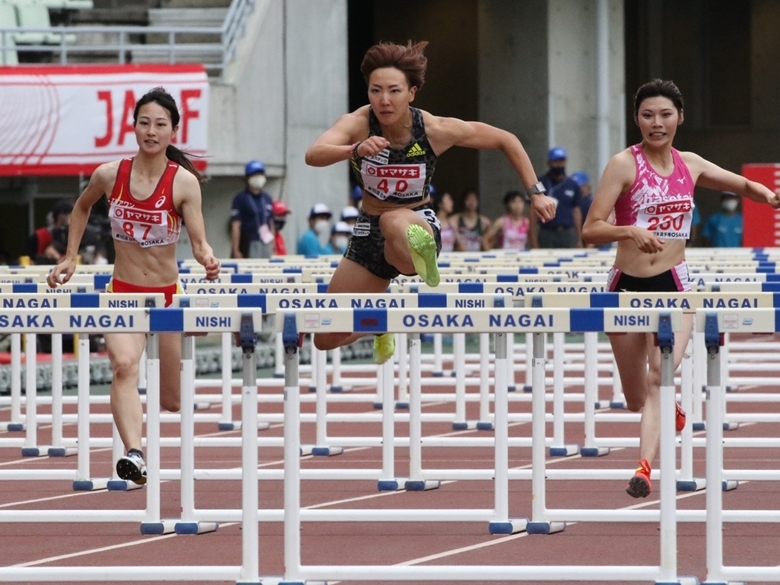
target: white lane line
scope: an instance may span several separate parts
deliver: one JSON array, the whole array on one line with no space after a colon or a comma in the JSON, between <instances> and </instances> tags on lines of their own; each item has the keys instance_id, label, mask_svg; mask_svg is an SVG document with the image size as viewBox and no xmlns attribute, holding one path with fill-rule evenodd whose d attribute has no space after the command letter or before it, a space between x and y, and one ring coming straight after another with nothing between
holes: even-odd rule
<instances>
[{"instance_id":1,"label":"white lane line","mask_svg":"<svg viewBox=\"0 0 780 585\"><path fill-rule=\"evenodd\" d=\"M161 540L179 536L176 532L171 534L149 537L129 542L71 553L18 564L9 566L14 568L21 567L29 567L78 557L93 554L121 549L121 548L156 542ZM221 527L225 527L232 526L239 523L231 523L220 524Z\"/></svg>"}]
</instances>

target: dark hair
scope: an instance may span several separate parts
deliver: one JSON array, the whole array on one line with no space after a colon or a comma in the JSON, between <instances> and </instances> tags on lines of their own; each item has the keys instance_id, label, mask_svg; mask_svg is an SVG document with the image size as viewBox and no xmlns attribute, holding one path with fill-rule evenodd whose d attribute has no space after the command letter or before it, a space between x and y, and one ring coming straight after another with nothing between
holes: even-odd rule
<instances>
[{"instance_id":1,"label":"dark hair","mask_svg":"<svg viewBox=\"0 0 780 585\"><path fill-rule=\"evenodd\" d=\"M640 86L634 96L634 120L638 120L638 111L641 104L645 99L656 97L665 97L671 100L676 108L679 114L682 114L684 103L682 95L678 87L670 80L663 80L657 78Z\"/></svg>"},{"instance_id":2,"label":"dark hair","mask_svg":"<svg viewBox=\"0 0 780 585\"><path fill-rule=\"evenodd\" d=\"M505 207L513 200L516 198L520 198L521 200L525 201L523 195L520 191L516 190L510 190L505 193L503 200L503 203Z\"/></svg>"},{"instance_id":3,"label":"dark hair","mask_svg":"<svg viewBox=\"0 0 780 585\"><path fill-rule=\"evenodd\" d=\"M61 200L56 202L53 206L51 210L52 220L55 224L60 216L64 215L68 215L72 213L73 207L71 203L65 200Z\"/></svg>"},{"instance_id":4,"label":"dark hair","mask_svg":"<svg viewBox=\"0 0 780 585\"><path fill-rule=\"evenodd\" d=\"M152 102L156 103L162 107L168 112L171 119L171 123L174 128L178 126L180 121L180 115L174 98L162 87L156 87L148 92L142 97L136 103L133 115L134 127L137 123L137 120L141 107ZM174 146L169 144L166 149L166 155L168 159L178 164L190 172L202 183L205 179L196 168L190 159L188 154Z\"/></svg>"},{"instance_id":5,"label":"dark hair","mask_svg":"<svg viewBox=\"0 0 780 585\"><path fill-rule=\"evenodd\" d=\"M424 49L428 45L428 41L421 41L413 44L411 40L405 46L387 42L382 42L368 49L363 59L360 69L367 83L372 72L377 69L391 67L395 68L404 73L410 88L415 86L419 91L423 85L427 63L427 59L424 55Z\"/></svg>"}]
</instances>

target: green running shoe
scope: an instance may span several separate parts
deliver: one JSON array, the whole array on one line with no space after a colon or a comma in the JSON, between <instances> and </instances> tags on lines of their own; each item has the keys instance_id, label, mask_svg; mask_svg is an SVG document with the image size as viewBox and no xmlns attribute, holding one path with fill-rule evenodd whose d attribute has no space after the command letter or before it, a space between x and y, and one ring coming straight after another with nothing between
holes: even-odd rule
<instances>
[{"instance_id":1,"label":"green running shoe","mask_svg":"<svg viewBox=\"0 0 780 585\"><path fill-rule=\"evenodd\" d=\"M412 259L416 272L425 282L429 287L435 287L439 285L440 279L437 263L436 254L436 244L434 238L422 227L413 223L407 229L407 238L409 245Z\"/></svg>"},{"instance_id":2,"label":"green running shoe","mask_svg":"<svg viewBox=\"0 0 780 585\"><path fill-rule=\"evenodd\" d=\"M374 357L374 362L379 365L383 364L394 356L395 349L395 338L393 333L386 333L379 335L375 335L373 343Z\"/></svg>"}]
</instances>

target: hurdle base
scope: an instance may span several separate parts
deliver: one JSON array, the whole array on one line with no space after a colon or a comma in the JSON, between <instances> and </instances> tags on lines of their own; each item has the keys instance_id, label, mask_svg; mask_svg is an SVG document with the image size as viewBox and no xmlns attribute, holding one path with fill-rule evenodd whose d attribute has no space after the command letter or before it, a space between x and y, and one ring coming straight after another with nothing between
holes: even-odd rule
<instances>
[{"instance_id":1,"label":"hurdle base","mask_svg":"<svg viewBox=\"0 0 780 585\"><path fill-rule=\"evenodd\" d=\"M433 377L444 377L444 372L442 371L435 371L437 372L432 372L431 375Z\"/></svg>"},{"instance_id":2,"label":"hurdle base","mask_svg":"<svg viewBox=\"0 0 780 585\"><path fill-rule=\"evenodd\" d=\"M400 401L395 403L395 409L398 410L409 410L409 403L407 402L400 402Z\"/></svg>"},{"instance_id":3,"label":"hurdle base","mask_svg":"<svg viewBox=\"0 0 780 585\"><path fill-rule=\"evenodd\" d=\"M512 392L516 392L517 390L517 386L513 384L509 384L507 388L507 391L511 393Z\"/></svg>"},{"instance_id":4,"label":"hurdle base","mask_svg":"<svg viewBox=\"0 0 780 585\"><path fill-rule=\"evenodd\" d=\"M442 483L438 480L407 480L404 484L404 489L407 491L426 491L439 488Z\"/></svg>"},{"instance_id":5,"label":"hurdle base","mask_svg":"<svg viewBox=\"0 0 780 585\"><path fill-rule=\"evenodd\" d=\"M738 422L723 422L723 429L724 431L728 431L737 430L740 426Z\"/></svg>"},{"instance_id":6,"label":"hurdle base","mask_svg":"<svg viewBox=\"0 0 780 585\"><path fill-rule=\"evenodd\" d=\"M10 422L8 423L4 423L0 424L0 430L4 430L8 432L22 432L26 430L26 423L14 423Z\"/></svg>"},{"instance_id":7,"label":"hurdle base","mask_svg":"<svg viewBox=\"0 0 780 585\"><path fill-rule=\"evenodd\" d=\"M241 429L241 421L229 422L222 422L218 423L218 431L232 431Z\"/></svg>"},{"instance_id":8,"label":"hurdle base","mask_svg":"<svg viewBox=\"0 0 780 585\"><path fill-rule=\"evenodd\" d=\"M194 405L194 411L197 411L208 410L211 408L212 404L209 402L195 402Z\"/></svg>"},{"instance_id":9,"label":"hurdle base","mask_svg":"<svg viewBox=\"0 0 780 585\"><path fill-rule=\"evenodd\" d=\"M676 581L655 581L655 585L699 585L699 581L697 577L693 576L678 576ZM731 585L735 585L732 582ZM723 585L728 585L724 583Z\"/></svg>"},{"instance_id":10,"label":"hurdle base","mask_svg":"<svg viewBox=\"0 0 780 585\"><path fill-rule=\"evenodd\" d=\"M691 479L677 479L677 492L697 492L702 490L707 487L707 480L702 477L695 477Z\"/></svg>"},{"instance_id":11,"label":"hurdle base","mask_svg":"<svg viewBox=\"0 0 780 585\"><path fill-rule=\"evenodd\" d=\"M554 446L549 447L549 457L564 457L576 455L580 452L580 446L575 444L572 445Z\"/></svg>"},{"instance_id":12,"label":"hurdle base","mask_svg":"<svg viewBox=\"0 0 780 585\"><path fill-rule=\"evenodd\" d=\"M403 490L405 484L407 480L393 479L387 480L379 480L377 483L377 487L378 491L396 491Z\"/></svg>"},{"instance_id":13,"label":"hurdle base","mask_svg":"<svg viewBox=\"0 0 780 585\"><path fill-rule=\"evenodd\" d=\"M476 421L468 421L464 422L452 422L452 430L472 430L476 429L477 423Z\"/></svg>"},{"instance_id":14,"label":"hurdle base","mask_svg":"<svg viewBox=\"0 0 780 585\"><path fill-rule=\"evenodd\" d=\"M708 581L704 580L706 581L701 582L701 585L747 585L747 582L722 581Z\"/></svg>"},{"instance_id":15,"label":"hurdle base","mask_svg":"<svg viewBox=\"0 0 780 585\"><path fill-rule=\"evenodd\" d=\"M625 403L620 401L610 401L609 404L609 408L613 410L623 410L627 407L625 407Z\"/></svg>"},{"instance_id":16,"label":"hurdle base","mask_svg":"<svg viewBox=\"0 0 780 585\"><path fill-rule=\"evenodd\" d=\"M702 431L706 430L706 423L702 421L703 422L696 422L692 423L692 430L695 431Z\"/></svg>"},{"instance_id":17,"label":"hurdle base","mask_svg":"<svg viewBox=\"0 0 780 585\"><path fill-rule=\"evenodd\" d=\"M689 480L678 480L676 483L676 492L694 492L702 490L706 488L706 478L693 478Z\"/></svg>"},{"instance_id":18,"label":"hurdle base","mask_svg":"<svg viewBox=\"0 0 780 585\"><path fill-rule=\"evenodd\" d=\"M302 457L305 456L310 456L312 455L312 451L314 447L313 445L302 445L300 449L300 454Z\"/></svg>"},{"instance_id":19,"label":"hurdle base","mask_svg":"<svg viewBox=\"0 0 780 585\"><path fill-rule=\"evenodd\" d=\"M36 447L23 447L21 450L21 457L41 457L48 456L48 452L51 447L49 446L40 446Z\"/></svg>"},{"instance_id":20,"label":"hurdle base","mask_svg":"<svg viewBox=\"0 0 780 585\"><path fill-rule=\"evenodd\" d=\"M493 431L494 429L494 423L491 421L477 421L476 424L476 430L485 431Z\"/></svg>"},{"instance_id":21,"label":"hurdle base","mask_svg":"<svg viewBox=\"0 0 780 585\"><path fill-rule=\"evenodd\" d=\"M106 489L110 478L100 478L98 479L75 480L72 485L74 491L98 491Z\"/></svg>"},{"instance_id":22,"label":"hurdle base","mask_svg":"<svg viewBox=\"0 0 780 585\"><path fill-rule=\"evenodd\" d=\"M582 447L579 454L583 457L599 457L604 456L609 454L610 449L605 447Z\"/></svg>"},{"instance_id":23,"label":"hurdle base","mask_svg":"<svg viewBox=\"0 0 780 585\"><path fill-rule=\"evenodd\" d=\"M594 404L594 408L597 410L604 409L608 409L612 408L612 404L610 400L597 400Z\"/></svg>"},{"instance_id":24,"label":"hurdle base","mask_svg":"<svg viewBox=\"0 0 780 585\"><path fill-rule=\"evenodd\" d=\"M140 531L142 535L161 535L174 533L175 525L178 520L162 520L157 522L143 522L140 526Z\"/></svg>"},{"instance_id":25,"label":"hurdle base","mask_svg":"<svg viewBox=\"0 0 780 585\"><path fill-rule=\"evenodd\" d=\"M74 447L52 447L48 449L48 457L67 457L76 455L78 453L78 449Z\"/></svg>"},{"instance_id":26,"label":"hurdle base","mask_svg":"<svg viewBox=\"0 0 780 585\"><path fill-rule=\"evenodd\" d=\"M344 391L344 387L342 386L336 386L332 385L331 387L330 385L329 391L332 393L340 393Z\"/></svg>"},{"instance_id":27,"label":"hurdle base","mask_svg":"<svg viewBox=\"0 0 780 585\"><path fill-rule=\"evenodd\" d=\"M174 524L174 532L179 535L194 535L217 531L219 524L215 522L191 521L181 521Z\"/></svg>"},{"instance_id":28,"label":"hurdle base","mask_svg":"<svg viewBox=\"0 0 780 585\"><path fill-rule=\"evenodd\" d=\"M311 455L316 456L326 456L328 457L342 454L344 451L343 447L322 447L314 446L311 450Z\"/></svg>"},{"instance_id":29,"label":"hurdle base","mask_svg":"<svg viewBox=\"0 0 780 585\"><path fill-rule=\"evenodd\" d=\"M566 522L554 521L556 522L527 522L526 531L529 534L536 534L547 535L565 531L566 526Z\"/></svg>"},{"instance_id":30,"label":"hurdle base","mask_svg":"<svg viewBox=\"0 0 780 585\"><path fill-rule=\"evenodd\" d=\"M283 577L261 577L253 581L242 580L236 582L236 585L318 585L327 585L327 582L307 581L285 581Z\"/></svg>"},{"instance_id":31,"label":"hurdle base","mask_svg":"<svg viewBox=\"0 0 780 585\"><path fill-rule=\"evenodd\" d=\"M532 385L524 385L522 389L524 393L531 393L533 389Z\"/></svg>"},{"instance_id":32,"label":"hurdle base","mask_svg":"<svg viewBox=\"0 0 780 585\"><path fill-rule=\"evenodd\" d=\"M119 479L112 479L107 482L107 490L110 491L122 491L120 492L130 491L143 488L144 486L131 481Z\"/></svg>"},{"instance_id":33,"label":"hurdle base","mask_svg":"<svg viewBox=\"0 0 780 585\"><path fill-rule=\"evenodd\" d=\"M491 521L488 526L489 535L505 535L514 534L526 531L526 528L528 524L528 520L524 518L512 519L505 521Z\"/></svg>"},{"instance_id":34,"label":"hurdle base","mask_svg":"<svg viewBox=\"0 0 780 585\"><path fill-rule=\"evenodd\" d=\"M731 491L738 488L739 482L736 480L723 480L722 483L722 491L726 492L727 491Z\"/></svg>"}]
</instances>

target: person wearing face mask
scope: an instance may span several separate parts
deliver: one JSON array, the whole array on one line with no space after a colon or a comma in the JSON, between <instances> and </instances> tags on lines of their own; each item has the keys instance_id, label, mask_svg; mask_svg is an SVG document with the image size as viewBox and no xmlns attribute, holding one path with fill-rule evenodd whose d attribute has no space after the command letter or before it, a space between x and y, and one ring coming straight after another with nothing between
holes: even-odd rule
<instances>
[{"instance_id":1,"label":"person wearing face mask","mask_svg":"<svg viewBox=\"0 0 780 585\"><path fill-rule=\"evenodd\" d=\"M734 192L722 192L721 197L721 211L714 214L710 217L705 225L702 235L711 247L741 247L743 234L743 215L738 211L740 197Z\"/></svg>"},{"instance_id":2,"label":"person wearing face mask","mask_svg":"<svg viewBox=\"0 0 780 585\"><path fill-rule=\"evenodd\" d=\"M548 172L539 179L547 190L548 195L557 203L554 220L541 224L532 216L530 236L530 248L572 248L581 247L582 243L581 236L583 220L581 205L581 189L575 180L566 175L566 164L567 154L564 148L554 147L549 150L548 157Z\"/></svg>"},{"instance_id":3,"label":"person wearing face mask","mask_svg":"<svg viewBox=\"0 0 780 585\"><path fill-rule=\"evenodd\" d=\"M269 258L274 250L273 211L273 201L270 195L263 190L266 183L266 169L262 162L253 159L245 165L246 188L234 197L231 209L231 258Z\"/></svg>"},{"instance_id":4,"label":"person wearing face mask","mask_svg":"<svg viewBox=\"0 0 780 585\"><path fill-rule=\"evenodd\" d=\"M339 221L333 226L331 240L330 240L334 253L342 255L346 252L351 237L353 233L353 227L344 221Z\"/></svg>"},{"instance_id":5,"label":"person wearing face mask","mask_svg":"<svg viewBox=\"0 0 780 585\"><path fill-rule=\"evenodd\" d=\"M272 203L275 244L274 255L286 255L287 253L286 244L283 235L280 233L286 224L287 216L291 211L285 203L277 200Z\"/></svg>"},{"instance_id":6,"label":"person wearing face mask","mask_svg":"<svg viewBox=\"0 0 780 585\"><path fill-rule=\"evenodd\" d=\"M312 257L334 253L333 248L330 242L331 232L331 228L330 221L332 214L326 204L318 203L311 208L309 215L309 228L300 239L297 246L297 254Z\"/></svg>"}]
</instances>

